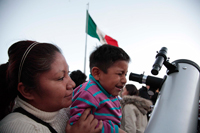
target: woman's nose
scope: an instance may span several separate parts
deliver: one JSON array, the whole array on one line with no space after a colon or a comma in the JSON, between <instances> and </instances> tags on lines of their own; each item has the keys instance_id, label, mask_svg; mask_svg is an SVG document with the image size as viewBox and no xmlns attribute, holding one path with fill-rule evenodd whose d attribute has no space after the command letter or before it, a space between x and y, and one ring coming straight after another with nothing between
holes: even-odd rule
<instances>
[{"instance_id":1,"label":"woman's nose","mask_svg":"<svg viewBox=\"0 0 200 133\"><path fill-rule=\"evenodd\" d=\"M76 85L74 81L69 77L68 76L69 79L67 85L67 89L73 89Z\"/></svg>"}]
</instances>

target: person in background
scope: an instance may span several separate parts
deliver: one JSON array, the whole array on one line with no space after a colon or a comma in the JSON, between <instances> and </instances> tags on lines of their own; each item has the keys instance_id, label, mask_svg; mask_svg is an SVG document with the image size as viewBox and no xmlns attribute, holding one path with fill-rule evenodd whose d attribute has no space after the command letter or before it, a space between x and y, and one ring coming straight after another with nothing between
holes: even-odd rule
<instances>
[{"instance_id":1,"label":"person in background","mask_svg":"<svg viewBox=\"0 0 200 133\"><path fill-rule=\"evenodd\" d=\"M122 98L122 93L123 89L119 92L118 96L118 100L121 100Z\"/></svg>"},{"instance_id":2,"label":"person in background","mask_svg":"<svg viewBox=\"0 0 200 133\"><path fill-rule=\"evenodd\" d=\"M151 96L155 93L153 92L150 90L149 91L150 87L151 86L147 85L145 86L141 86L143 87L139 89L139 96L148 100L151 100ZM147 118L149 121L151 113L151 112L150 110L147 114Z\"/></svg>"},{"instance_id":3,"label":"person in background","mask_svg":"<svg viewBox=\"0 0 200 133\"><path fill-rule=\"evenodd\" d=\"M90 58L90 70L89 81L88 81L75 89L70 112L71 116L70 120L70 124L74 125L79 118L84 110L89 107L92 108L91 112L96 119L103 121L102 133L123 133L124 131L119 128L121 124L120 125L121 115L121 107L118 99L118 95L125 85L127 81L126 76L128 69L128 65L130 58L126 52L121 48L105 44L98 47L91 53Z\"/></svg>"},{"instance_id":4,"label":"person in background","mask_svg":"<svg viewBox=\"0 0 200 133\"><path fill-rule=\"evenodd\" d=\"M122 100L120 100L120 103L122 108L122 112L121 129L122 129L128 133L144 133L145 130L148 123L147 117L147 113L149 112L151 108L149 107L153 104L152 103L151 101L146 99L139 96L138 95L139 93L135 85L131 84L127 84L123 90L122 95Z\"/></svg>"},{"instance_id":5,"label":"person in background","mask_svg":"<svg viewBox=\"0 0 200 133\"><path fill-rule=\"evenodd\" d=\"M81 71L79 70L74 70L76 71L72 71L70 74L71 79L75 82L76 86L72 89L74 89L83 83L87 81L86 80L87 76Z\"/></svg>"},{"instance_id":6,"label":"person in background","mask_svg":"<svg viewBox=\"0 0 200 133\"><path fill-rule=\"evenodd\" d=\"M148 93L150 86L148 85L144 86L141 86L143 87L139 89L139 96L146 99L150 100L150 97Z\"/></svg>"},{"instance_id":7,"label":"person in background","mask_svg":"<svg viewBox=\"0 0 200 133\"><path fill-rule=\"evenodd\" d=\"M87 109L76 124L72 126L68 123L69 117L69 107L72 103L72 99L73 87L75 87L75 83L71 79L68 74L69 72L69 67L66 61L59 48L52 44L48 43L40 43L35 41L26 40L22 41L18 41L8 48L8 53L9 59L7 63L0 65L0 73L1 77L0 82L0 105L1 103L0 114L1 118L0 125L0 132L13 133L22 133L26 132L31 133L48 133L52 132L65 133L75 133L86 132L95 133L101 132L102 123L95 119L93 115L87 113L89 113L91 109ZM99 126L96 125L99 123Z\"/></svg>"},{"instance_id":8,"label":"person in background","mask_svg":"<svg viewBox=\"0 0 200 133\"><path fill-rule=\"evenodd\" d=\"M150 98L150 99L153 103L154 106L156 102L159 94L159 89L156 89L154 93Z\"/></svg>"}]
</instances>

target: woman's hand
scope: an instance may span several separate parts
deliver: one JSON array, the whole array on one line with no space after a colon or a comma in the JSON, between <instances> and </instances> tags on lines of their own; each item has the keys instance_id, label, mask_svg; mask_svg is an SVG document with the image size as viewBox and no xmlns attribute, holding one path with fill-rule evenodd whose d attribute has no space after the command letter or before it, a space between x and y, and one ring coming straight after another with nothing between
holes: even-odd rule
<instances>
[{"instance_id":1,"label":"woman's hand","mask_svg":"<svg viewBox=\"0 0 200 133\"><path fill-rule=\"evenodd\" d=\"M119 128L119 133L127 133L125 131Z\"/></svg>"},{"instance_id":2,"label":"woman's hand","mask_svg":"<svg viewBox=\"0 0 200 133\"><path fill-rule=\"evenodd\" d=\"M73 125L72 126L69 124L69 120L67 123L66 129L66 133L78 133L82 132L87 133L100 133L103 126L103 125L102 121L99 122L99 126L97 127L96 127L98 124L98 120L94 118L95 117L91 114L89 114L91 110L90 108L89 108L85 110L78 121Z\"/></svg>"}]
</instances>

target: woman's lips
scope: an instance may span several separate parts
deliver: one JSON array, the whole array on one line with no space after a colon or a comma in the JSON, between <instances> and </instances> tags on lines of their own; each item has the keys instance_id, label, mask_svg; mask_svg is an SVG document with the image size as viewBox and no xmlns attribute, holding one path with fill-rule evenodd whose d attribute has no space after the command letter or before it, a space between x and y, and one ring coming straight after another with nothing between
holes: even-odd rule
<instances>
[{"instance_id":1,"label":"woman's lips","mask_svg":"<svg viewBox=\"0 0 200 133\"><path fill-rule=\"evenodd\" d=\"M72 93L69 95L65 96L65 98L72 98Z\"/></svg>"}]
</instances>

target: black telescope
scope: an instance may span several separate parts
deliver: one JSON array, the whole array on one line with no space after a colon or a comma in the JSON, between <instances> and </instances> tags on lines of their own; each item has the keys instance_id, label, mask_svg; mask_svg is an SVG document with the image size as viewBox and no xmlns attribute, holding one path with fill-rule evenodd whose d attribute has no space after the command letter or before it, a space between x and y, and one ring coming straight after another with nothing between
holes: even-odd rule
<instances>
[{"instance_id":1,"label":"black telescope","mask_svg":"<svg viewBox=\"0 0 200 133\"><path fill-rule=\"evenodd\" d=\"M154 65L153 63L153 67L151 71L151 72L153 75L157 75L159 72L162 66L167 59L167 48L166 47L162 47L161 49L156 56L156 59Z\"/></svg>"},{"instance_id":2,"label":"black telescope","mask_svg":"<svg viewBox=\"0 0 200 133\"><path fill-rule=\"evenodd\" d=\"M152 87L153 88L157 89L158 87L159 89L163 86L162 85L164 82L166 78L167 77L162 78L164 79L151 76L147 76L142 74L138 75L140 74L130 73L129 78L129 80L135 81L141 83L143 83ZM151 90L154 91L156 90Z\"/></svg>"}]
</instances>

